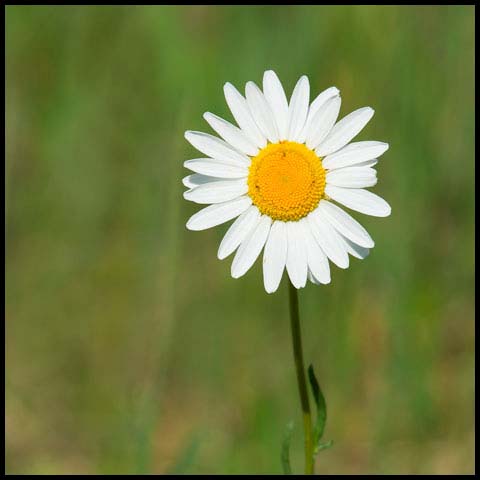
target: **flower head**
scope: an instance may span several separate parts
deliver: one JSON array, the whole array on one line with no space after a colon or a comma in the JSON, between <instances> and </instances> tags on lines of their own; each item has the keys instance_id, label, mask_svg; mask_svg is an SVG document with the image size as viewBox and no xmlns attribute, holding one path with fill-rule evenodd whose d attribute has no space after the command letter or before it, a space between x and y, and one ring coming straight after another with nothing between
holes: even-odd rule
<instances>
[{"instance_id":1,"label":"flower head","mask_svg":"<svg viewBox=\"0 0 480 480\"><path fill-rule=\"evenodd\" d=\"M218 251L218 258L223 259L236 251L231 268L232 277L238 278L247 272L263 250L263 272L265 289L269 294L277 290L285 268L295 288L304 288L307 279L317 284L330 282L329 260L341 268L348 268L349 254L363 260L375 244L367 231L336 203L365 214L379 217L388 216L391 210L385 200L365 189L377 183L375 166L379 158L388 148L388 144L375 141L350 142L370 120L374 112L370 107L359 108L337 122L341 101L339 89L331 87L319 94L311 104L309 80L304 75L297 82L289 103L277 75L272 71L266 71L263 78L263 93L254 82L247 82L244 97L228 82L224 87L225 98L238 127L207 111L203 117L221 138L200 132L186 131L185 138L206 157L186 161L184 166L196 173L183 178L183 184L190 189L183 194L185 199L201 204L211 204L192 216L187 223L189 230L202 230L236 219L225 234Z\"/></svg>"}]
</instances>

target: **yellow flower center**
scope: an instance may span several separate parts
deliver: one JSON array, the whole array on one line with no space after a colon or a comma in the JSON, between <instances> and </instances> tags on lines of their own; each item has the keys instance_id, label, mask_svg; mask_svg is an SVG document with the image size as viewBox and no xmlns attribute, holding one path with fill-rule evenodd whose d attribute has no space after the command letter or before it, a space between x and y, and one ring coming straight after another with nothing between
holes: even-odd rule
<instances>
[{"instance_id":1,"label":"yellow flower center","mask_svg":"<svg viewBox=\"0 0 480 480\"><path fill-rule=\"evenodd\" d=\"M273 220L292 221L297 221L315 209L324 193L325 185L325 172L320 158L303 144L287 141L274 144L269 144L264 148L253 158L249 169L248 184L248 194L261 213L270 216Z\"/></svg>"}]
</instances>

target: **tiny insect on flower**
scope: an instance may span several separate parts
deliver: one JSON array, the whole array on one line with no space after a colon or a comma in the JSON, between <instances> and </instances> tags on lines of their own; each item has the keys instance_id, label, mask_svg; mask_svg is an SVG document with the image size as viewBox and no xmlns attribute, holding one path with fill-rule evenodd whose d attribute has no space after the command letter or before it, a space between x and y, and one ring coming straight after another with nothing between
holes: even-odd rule
<instances>
[{"instance_id":1,"label":"tiny insect on flower","mask_svg":"<svg viewBox=\"0 0 480 480\"><path fill-rule=\"evenodd\" d=\"M218 251L218 257L222 260L236 251L231 270L232 276L238 278L247 272L263 250L263 272L265 289L269 293L276 292L285 269L295 288L305 287L307 279L316 284L327 284L331 281L329 260L341 268L349 267L349 255L362 259L367 256L374 243L367 230L335 203L364 214L381 217L389 216L392 210L386 201L365 189L375 185L377 181L375 166L380 156L389 148L387 143L372 141L350 142L370 120L375 112L369 107L359 108L337 122L341 101L339 89L331 87L321 92L310 105L310 86L307 76L300 77L288 102L283 88L276 74L271 70L264 73L262 90L252 82L247 82L244 97L229 82L223 86L226 100L238 127L207 111L203 117L221 138L200 132L186 131L185 138L206 157L186 161L184 166L194 172L182 180L188 189L183 198L196 203L209 205L192 216L187 223L189 230L203 230L236 219L225 234Z\"/></svg>"}]
</instances>

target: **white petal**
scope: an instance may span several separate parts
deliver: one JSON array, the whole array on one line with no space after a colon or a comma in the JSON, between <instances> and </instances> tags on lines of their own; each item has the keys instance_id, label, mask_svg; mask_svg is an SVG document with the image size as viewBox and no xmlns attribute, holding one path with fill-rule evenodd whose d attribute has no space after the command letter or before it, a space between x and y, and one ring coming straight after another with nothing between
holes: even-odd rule
<instances>
[{"instance_id":1,"label":"white petal","mask_svg":"<svg viewBox=\"0 0 480 480\"><path fill-rule=\"evenodd\" d=\"M335 229L341 234L356 243L366 248L373 248L375 243L364 227L338 206L326 200L321 200L318 207L324 214L326 218Z\"/></svg>"},{"instance_id":2,"label":"white petal","mask_svg":"<svg viewBox=\"0 0 480 480\"><path fill-rule=\"evenodd\" d=\"M340 108L341 102L340 96L336 96L327 100L318 110L311 123L306 135L306 144L308 148L313 149L317 147L320 143L328 134L331 130L337 119Z\"/></svg>"},{"instance_id":3,"label":"white petal","mask_svg":"<svg viewBox=\"0 0 480 480\"><path fill-rule=\"evenodd\" d=\"M299 222L286 222L287 232L287 238L288 244L286 265L288 274L293 285L298 289L304 287L306 283L308 267L307 260L307 254L304 242L305 233L303 224L300 220Z\"/></svg>"},{"instance_id":4,"label":"white petal","mask_svg":"<svg viewBox=\"0 0 480 480\"><path fill-rule=\"evenodd\" d=\"M270 217L263 215L259 220L256 226L241 244L237 251L231 266L231 274L233 278L238 278L246 273L254 263L261 251L267 239L270 230L271 222Z\"/></svg>"},{"instance_id":5,"label":"white petal","mask_svg":"<svg viewBox=\"0 0 480 480\"><path fill-rule=\"evenodd\" d=\"M355 165L370 160L376 159L384 153L389 147L387 143L372 141L363 141L351 143L334 153L325 157L322 161L323 167L330 170Z\"/></svg>"},{"instance_id":6,"label":"white petal","mask_svg":"<svg viewBox=\"0 0 480 480\"><path fill-rule=\"evenodd\" d=\"M198 186L203 184L208 183L215 181L219 181L224 180L221 178L208 176L200 174L195 173L187 176L182 179L182 184L188 188L194 188Z\"/></svg>"},{"instance_id":7,"label":"white petal","mask_svg":"<svg viewBox=\"0 0 480 480\"><path fill-rule=\"evenodd\" d=\"M339 90L335 87L330 87L320 93L310 105L307 117L304 128L298 139L299 143L304 143L306 138L308 129L309 129L313 119L320 107L328 100L332 97L339 95Z\"/></svg>"},{"instance_id":8,"label":"white petal","mask_svg":"<svg viewBox=\"0 0 480 480\"><path fill-rule=\"evenodd\" d=\"M238 166L218 161L218 160L206 158L201 158L184 161L184 167L200 174L222 178L242 178L248 176L248 168L245 166Z\"/></svg>"},{"instance_id":9,"label":"white petal","mask_svg":"<svg viewBox=\"0 0 480 480\"><path fill-rule=\"evenodd\" d=\"M275 221L272 226L265 246L263 260L263 273L265 289L267 293L273 293L278 289L286 263L287 255L287 235L285 222L279 221Z\"/></svg>"},{"instance_id":10,"label":"white petal","mask_svg":"<svg viewBox=\"0 0 480 480\"><path fill-rule=\"evenodd\" d=\"M313 235L315 239L329 259L339 267L344 269L348 268L349 262L348 255L344 246L344 245L339 237L340 234L333 228L323 215L323 212L318 209L316 209L307 216L307 220Z\"/></svg>"},{"instance_id":11,"label":"white petal","mask_svg":"<svg viewBox=\"0 0 480 480\"><path fill-rule=\"evenodd\" d=\"M280 140L284 140L287 138L288 128L288 102L283 88L280 81L275 73L271 70L264 72L263 83L263 90L265 98L269 104L276 122Z\"/></svg>"},{"instance_id":12,"label":"white petal","mask_svg":"<svg viewBox=\"0 0 480 480\"><path fill-rule=\"evenodd\" d=\"M365 188L374 186L377 182L377 175L376 170L368 167L361 167L353 166L355 167L350 167L329 171L326 176L326 182L331 185L348 188Z\"/></svg>"},{"instance_id":13,"label":"white petal","mask_svg":"<svg viewBox=\"0 0 480 480\"><path fill-rule=\"evenodd\" d=\"M223 180L204 184L187 191L183 194L185 199L200 204L205 204L222 203L244 195L248 192L248 185L246 179L237 179L235 180Z\"/></svg>"},{"instance_id":14,"label":"white petal","mask_svg":"<svg viewBox=\"0 0 480 480\"><path fill-rule=\"evenodd\" d=\"M317 147L316 151L317 155L323 157L335 152L344 146L354 138L359 133L372 117L374 113L373 109L369 107L365 107L354 111L342 119L333 127L331 131L321 144Z\"/></svg>"},{"instance_id":15,"label":"white petal","mask_svg":"<svg viewBox=\"0 0 480 480\"><path fill-rule=\"evenodd\" d=\"M322 285L322 283L318 280L317 280L309 269L308 272L307 277L309 281L316 285Z\"/></svg>"},{"instance_id":16,"label":"white petal","mask_svg":"<svg viewBox=\"0 0 480 480\"><path fill-rule=\"evenodd\" d=\"M329 264L327 257L313 236L307 224L305 239L307 253L308 267L310 273L318 283L327 284L331 281Z\"/></svg>"},{"instance_id":17,"label":"white petal","mask_svg":"<svg viewBox=\"0 0 480 480\"><path fill-rule=\"evenodd\" d=\"M239 216L242 213L252 204L251 198L247 196L243 196L233 200L219 204L211 205L201 210L192 216L188 221L186 225L187 229L192 230L204 230L219 225Z\"/></svg>"},{"instance_id":18,"label":"white petal","mask_svg":"<svg viewBox=\"0 0 480 480\"><path fill-rule=\"evenodd\" d=\"M241 243L256 225L260 218L260 212L256 206L252 205L236 219L234 223L230 227L224 236L220 244L217 255L220 260L224 259L236 250Z\"/></svg>"},{"instance_id":19,"label":"white petal","mask_svg":"<svg viewBox=\"0 0 480 480\"><path fill-rule=\"evenodd\" d=\"M377 159L373 159L362 162L356 163L353 165L356 167L373 167L377 164L379 160ZM340 167L340 169L345 168L351 168L349 167ZM336 170L338 169L335 168L333 169L331 169L331 171Z\"/></svg>"},{"instance_id":20,"label":"white petal","mask_svg":"<svg viewBox=\"0 0 480 480\"><path fill-rule=\"evenodd\" d=\"M266 140L259 130L252 116L245 99L232 84L226 83L224 86L224 92L227 103L237 123L242 130L252 143L254 143L257 147L262 148L267 144Z\"/></svg>"},{"instance_id":21,"label":"white petal","mask_svg":"<svg viewBox=\"0 0 480 480\"><path fill-rule=\"evenodd\" d=\"M302 76L298 81L291 96L288 113L289 119L288 140L293 141L297 141L304 127L308 112L309 103L310 87L308 79L306 76Z\"/></svg>"},{"instance_id":22,"label":"white petal","mask_svg":"<svg viewBox=\"0 0 480 480\"><path fill-rule=\"evenodd\" d=\"M361 246L358 245L342 235L340 235L344 243L345 248L348 253L353 256L357 258L362 260L366 258L369 254L370 250Z\"/></svg>"},{"instance_id":23,"label":"white petal","mask_svg":"<svg viewBox=\"0 0 480 480\"><path fill-rule=\"evenodd\" d=\"M273 143L277 143L279 139L276 123L275 123L271 109L262 92L254 82L247 82L246 87L246 100L255 121L260 130L269 141Z\"/></svg>"},{"instance_id":24,"label":"white petal","mask_svg":"<svg viewBox=\"0 0 480 480\"><path fill-rule=\"evenodd\" d=\"M222 140L211 135L201 132L187 131L185 133L185 137L195 148L209 157L228 163L241 166L250 165L250 159L246 156L235 150L232 147Z\"/></svg>"},{"instance_id":25,"label":"white petal","mask_svg":"<svg viewBox=\"0 0 480 480\"><path fill-rule=\"evenodd\" d=\"M328 184L325 189L325 193L334 200L353 210L372 216L384 217L389 216L391 212L391 208L387 202L377 195L362 189L349 189L340 187L336 187Z\"/></svg>"},{"instance_id":26,"label":"white petal","mask_svg":"<svg viewBox=\"0 0 480 480\"><path fill-rule=\"evenodd\" d=\"M209 112L205 112L204 118L209 124L225 141L236 149L245 154L250 156L254 156L258 153L258 149L247 137L242 130L223 119Z\"/></svg>"}]
</instances>

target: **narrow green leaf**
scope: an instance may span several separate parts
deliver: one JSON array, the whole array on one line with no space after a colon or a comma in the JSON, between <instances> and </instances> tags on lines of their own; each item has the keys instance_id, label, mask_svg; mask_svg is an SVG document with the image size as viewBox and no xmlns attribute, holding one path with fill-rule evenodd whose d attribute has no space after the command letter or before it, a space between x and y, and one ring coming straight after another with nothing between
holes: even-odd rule
<instances>
[{"instance_id":1,"label":"narrow green leaf","mask_svg":"<svg viewBox=\"0 0 480 480\"><path fill-rule=\"evenodd\" d=\"M312 391L316 406L317 412L316 420L314 428L314 445L318 446L321 438L323 434L325 426L327 413L326 410L326 403L324 397L314 373L313 365L308 366L308 376Z\"/></svg>"},{"instance_id":2,"label":"narrow green leaf","mask_svg":"<svg viewBox=\"0 0 480 480\"><path fill-rule=\"evenodd\" d=\"M316 447L314 453L315 454L317 454L319 451L324 450L329 448L333 445L333 441L331 439L330 441L323 443L319 443Z\"/></svg>"},{"instance_id":3,"label":"narrow green leaf","mask_svg":"<svg viewBox=\"0 0 480 480\"><path fill-rule=\"evenodd\" d=\"M281 454L281 458L283 470L283 473L287 475L291 475L292 473L290 461L290 445L294 427L293 421L291 421L287 424L282 445Z\"/></svg>"}]
</instances>

